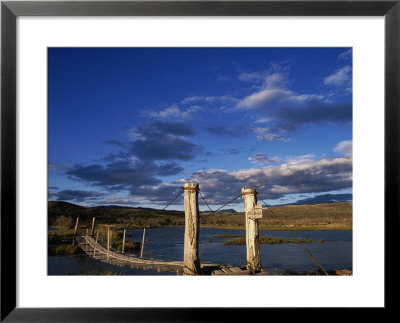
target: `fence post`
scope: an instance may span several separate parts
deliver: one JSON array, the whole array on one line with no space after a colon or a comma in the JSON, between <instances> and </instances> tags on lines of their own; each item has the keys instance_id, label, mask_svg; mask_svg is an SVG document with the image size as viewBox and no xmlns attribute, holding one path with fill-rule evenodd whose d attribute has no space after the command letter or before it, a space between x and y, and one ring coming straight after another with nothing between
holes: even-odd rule
<instances>
[{"instance_id":1,"label":"fence post","mask_svg":"<svg viewBox=\"0 0 400 323\"><path fill-rule=\"evenodd\" d=\"M124 254L125 239L126 233L126 229L124 229L123 234L122 249L122 254Z\"/></svg>"},{"instance_id":2,"label":"fence post","mask_svg":"<svg viewBox=\"0 0 400 323\"><path fill-rule=\"evenodd\" d=\"M110 229L111 228L107 227L107 260L109 260L110 246Z\"/></svg>"},{"instance_id":3,"label":"fence post","mask_svg":"<svg viewBox=\"0 0 400 323\"><path fill-rule=\"evenodd\" d=\"M94 235L95 221L95 217L93 217L92 220L91 235L92 237Z\"/></svg>"},{"instance_id":4,"label":"fence post","mask_svg":"<svg viewBox=\"0 0 400 323\"><path fill-rule=\"evenodd\" d=\"M245 215L246 225L246 240L247 262L247 268L251 270L261 270L261 260L259 244L259 232L258 219L251 218L249 214L250 210L254 210L257 203L257 194L256 189L251 188L248 186L244 186L241 191L242 191L242 196L244 200Z\"/></svg>"},{"instance_id":5,"label":"fence post","mask_svg":"<svg viewBox=\"0 0 400 323\"><path fill-rule=\"evenodd\" d=\"M85 242L85 249L86 253L88 248L87 247L88 243L87 239L88 241L88 227L86 227L86 231Z\"/></svg>"},{"instance_id":6,"label":"fence post","mask_svg":"<svg viewBox=\"0 0 400 323\"><path fill-rule=\"evenodd\" d=\"M199 214L198 199L199 183L185 183L184 188L184 199L185 221L184 248L184 264L183 275L193 275L200 274L200 262L198 257L199 225Z\"/></svg>"},{"instance_id":7,"label":"fence post","mask_svg":"<svg viewBox=\"0 0 400 323\"><path fill-rule=\"evenodd\" d=\"M94 248L93 257L95 257L96 249L98 241L99 234L99 230L98 228L96 236L96 240Z\"/></svg>"},{"instance_id":8,"label":"fence post","mask_svg":"<svg viewBox=\"0 0 400 323\"><path fill-rule=\"evenodd\" d=\"M141 250L140 257L141 259L143 255L143 251L145 239L145 229L144 227L142 241Z\"/></svg>"},{"instance_id":9,"label":"fence post","mask_svg":"<svg viewBox=\"0 0 400 323\"><path fill-rule=\"evenodd\" d=\"M74 247L75 243L76 235L78 227L79 221L79 217L77 217L76 220L76 222L74 230L73 240L72 244Z\"/></svg>"}]
</instances>

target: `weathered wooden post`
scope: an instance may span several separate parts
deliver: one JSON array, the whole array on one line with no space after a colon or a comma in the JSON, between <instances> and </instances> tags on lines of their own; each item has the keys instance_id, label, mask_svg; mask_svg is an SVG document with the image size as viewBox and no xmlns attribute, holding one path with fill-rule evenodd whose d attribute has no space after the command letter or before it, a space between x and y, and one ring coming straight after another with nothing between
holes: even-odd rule
<instances>
[{"instance_id":1,"label":"weathered wooden post","mask_svg":"<svg viewBox=\"0 0 400 323\"><path fill-rule=\"evenodd\" d=\"M77 231L79 222L79 217L77 217L76 220L75 228L74 229L73 241L74 242L72 243L74 247L75 243L76 235Z\"/></svg>"},{"instance_id":2,"label":"weathered wooden post","mask_svg":"<svg viewBox=\"0 0 400 323\"><path fill-rule=\"evenodd\" d=\"M86 231L85 242L85 250L86 252L88 248L87 247L88 243L87 239L88 241L88 227L86 227Z\"/></svg>"},{"instance_id":3,"label":"weathered wooden post","mask_svg":"<svg viewBox=\"0 0 400 323\"><path fill-rule=\"evenodd\" d=\"M247 268L251 270L256 271L261 269L261 260L259 244L259 232L258 219L262 217L262 206L257 204L257 194L256 189L251 188L245 185L242 189L242 196L244 200L245 215L246 223L246 240L247 262Z\"/></svg>"},{"instance_id":4,"label":"weathered wooden post","mask_svg":"<svg viewBox=\"0 0 400 323\"><path fill-rule=\"evenodd\" d=\"M112 242L113 236L113 232L114 231L110 230L110 237L109 242L110 240L109 245L110 243L110 250L112 247Z\"/></svg>"},{"instance_id":5,"label":"weathered wooden post","mask_svg":"<svg viewBox=\"0 0 400 323\"><path fill-rule=\"evenodd\" d=\"M145 239L145 230L146 230L144 227L142 241L141 250L140 257L141 259L143 255L143 251Z\"/></svg>"},{"instance_id":6,"label":"weathered wooden post","mask_svg":"<svg viewBox=\"0 0 400 323\"><path fill-rule=\"evenodd\" d=\"M95 257L96 249L98 241L99 234L99 230L98 228L96 236L96 240L94 248L93 257Z\"/></svg>"},{"instance_id":7,"label":"weathered wooden post","mask_svg":"<svg viewBox=\"0 0 400 323\"><path fill-rule=\"evenodd\" d=\"M110 246L110 229L111 228L107 227L107 260L109 260Z\"/></svg>"},{"instance_id":8,"label":"weathered wooden post","mask_svg":"<svg viewBox=\"0 0 400 323\"><path fill-rule=\"evenodd\" d=\"M199 225L199 212L198 201L199 183L185 183L183 188L184 192L185 225L184 244L184 262L183 275L195 275L201 273L200 268L200 262L198 257Z\"/></svg>"},{"instance_id":9,"label":"weathered wooden post","mask_svg":"<svg viewBox=\"0 0 400 323\"><path fill-rule=\"evenodd\" d=\"M126 233L126 229L124 229L123 234L122 249L122 255L124 253L125 239Z\"/></svg>"},{"instance_id":10,"label":"weathered wooden post","mask_svg":"<svg viewBox=\"0 0 400 323\"><path fill-rule=\"evenodd\" d=\"M94 235L95 221L95 217L93 217L92 220L91 235L92 237Z\"/></svg>"}]
</instances>

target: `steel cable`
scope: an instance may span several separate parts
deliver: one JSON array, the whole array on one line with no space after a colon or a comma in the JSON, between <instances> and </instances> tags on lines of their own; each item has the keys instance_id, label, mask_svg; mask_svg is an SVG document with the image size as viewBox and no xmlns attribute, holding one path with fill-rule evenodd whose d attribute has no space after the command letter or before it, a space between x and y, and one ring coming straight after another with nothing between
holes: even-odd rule
<instances>
[{"instance_id":1,"label":"steel cable","mask_svg":"<svg viewBox=\"0 0 400 323\"><path fill-rule=\"evenodd\" d=\"M235 200L242 196L241 194L237 196L216 210L215 211L211 209L209 205L205 199L202 195L200 191L198 190L200 196L205 203L206 205L212 213L216 213L220 212L220 208L221 209ZM237 246L235 245L234 244L235 249L238 254L243 260L247 265L247 260L242 254L239 250ZM223 229L227 235L229 234L227 230L228 229L226 229L222 227L222 231Z\"/></svg>"}]
</instances>

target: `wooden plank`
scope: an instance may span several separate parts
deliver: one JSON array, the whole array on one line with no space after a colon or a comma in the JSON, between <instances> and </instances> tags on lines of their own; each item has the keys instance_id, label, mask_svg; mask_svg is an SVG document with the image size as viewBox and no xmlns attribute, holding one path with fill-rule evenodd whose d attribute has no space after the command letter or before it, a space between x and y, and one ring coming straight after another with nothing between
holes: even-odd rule
<instances>
[{"instance_id":1,"label":"wooden plank","mask_svg":"<svg viewBox=\"0 0 400 323\"><path fill-rule=\"evenodd\" d=\"M253 220L262 218L262 206L261 204L257 204L252 208L248 210L247 209L247 214L249 217L249 218Z\"/></svg>"},{"instance_id":2,"label":"wooden plank","mask_svg":"<svg viewBox=\"0 0 400 323\"><path fill-rule=\"evenodd\" d=\"M89 247L84 249L89 256L95 256L93 258L109 264L120 266L124 266L135 267L139 269L150 269L164 271L175 271L183 267L183 262L175 261L165 261L152 259L140 258L130 255L123 254L121 253L106 249L99 244L95 242L94 238L90 236L87 237L83 236L76 239L80 243L81 247L87 242ZM96 249L96 257L94 254L94 249Z\"/></svg>"},{"instance_id":3,"label":"wooden plank","mask_svg":"<svg viewBox=\"0 0 400 323\"><path fill-rule=\"evenodd\" d=\"M234 273L241 273L242 271L242 269L238 267L230 267L230 270Z\"/></svg>"},{"instance_id":4,"label":"wooden plank","mask_svg":"<svg viewBox=\"0 0 400 323\"><path fill-rule=\"evenodd\" d=\"M212 275L225 275L225 273L221 270L216 270L212 272Z\"/></svg>"},{"instance_id":5,"label":"wooden plank","mask_svg":"<svg viewBox=\"0 0 400 323\"><path fill-rule=\"evenodd\" d=\"M225 273L229 274L233 272L228 268L226 267L222 267L221 270Z\"/></svg>"},{"instance_id":6,"label":"wooden plank","mask_svg":"<svg viewBox=\"0 0 400 323\"><path fill-rule=\"evenodd\" d=\"M230 275L242 275L246 276L251 275L251 271L249 270L244 270L242 271L237 273L233 273Z\"/></svg>"}]
</instances>

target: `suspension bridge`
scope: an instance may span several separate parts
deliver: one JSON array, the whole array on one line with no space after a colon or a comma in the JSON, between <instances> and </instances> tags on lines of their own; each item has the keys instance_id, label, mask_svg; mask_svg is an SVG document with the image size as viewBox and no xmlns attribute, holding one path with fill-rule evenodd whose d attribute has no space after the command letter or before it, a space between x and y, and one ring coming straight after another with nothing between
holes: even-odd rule
<instances>
[{"instance_id":1,"label":"suspension bridge","mask_svg":"<svg viewBox=\"0 0 400 323\"><path fill-rule=\"evenodd\" d=\"M184 187L181 187L184 193L185 225L184 246L183 261L166 261L153 258L147 258L142 256L143 252L144 238L143 234L142 249L140 256L124 253L125 235L124 229L122 250L121 252L111 247L110 238L110 231L108 227L108 235L105 247L98 239L98 232L95 239L94 230L95 218L93 218L91 234L89 234L87 227L85 235L76 235L79 217L75 227L74 240L88 256L100 261L117 266L127 266L133 268L145 270L156 270L160 272L175 272L179 275L265 275L269 273L261 266L261 258L259 244L258 221L262 216L262 206L257 203L257 196L258 192L253 188L246 186L242 188L242 193L215 211L210 208L207 202L201 194L197 183L186 183ZM200 220L199 214L198 197L199 194L212 213L216 212L236 199L240 197L244 198L246 229L246 253L245 265L239 267L230 265L216 264L201 262L198 257ZM326 275L328 275L324 268L303 245L304 250ZM172 204L172 200L164 209Z\"/></svg>"},{"instance_id":2,"label":"suspension bridge","mask_svg":"<svg viewBox=\"0 0 400 323\"><path fill-rule=\"evenodd\" d=\"M88 256L100 261L113 265L122 267L125 266L132 268L144 270L155 270L159 272L175 272L180 275L183 274L184 265L183 261L166 261L150 258L139 257L132 254L124 254L112 248L106 248L98 242L96 242L95 237L83 235L75 238L80 247ZM236 267L228 265L222 265L207 263L201 263L200 268L201 272L198 274L211 275L223 275L227 274L234 275L248 275L252 273L244 267Z\"/></svg>"}]
</instances>

